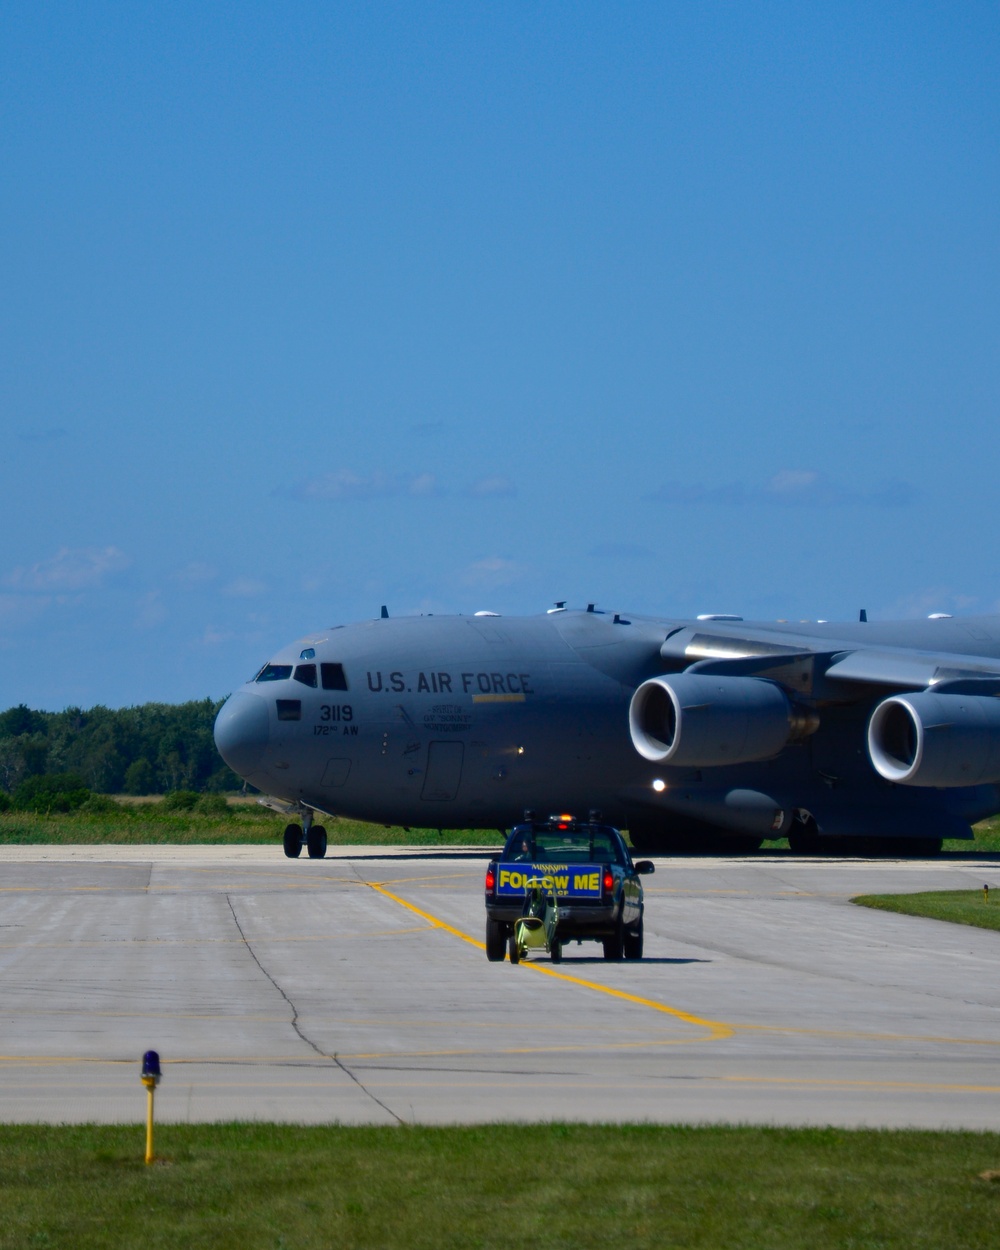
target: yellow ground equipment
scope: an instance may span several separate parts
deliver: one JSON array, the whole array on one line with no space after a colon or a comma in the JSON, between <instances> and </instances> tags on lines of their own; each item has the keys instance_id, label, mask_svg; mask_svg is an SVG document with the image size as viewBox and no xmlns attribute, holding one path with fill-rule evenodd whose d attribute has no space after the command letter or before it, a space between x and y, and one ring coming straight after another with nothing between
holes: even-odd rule
<instances>
[{"instance_id":1,"label":"yellow ground equipment","mask_svg":"<svg viewBox=\"0 0 1000 1250\"><path fill-rule=\"evenodd\" d=\"M514 931L509 942L509 958L512 963L517 963L531 950L546 950L553 962L561 962L562 946L557 936L559 913L555 879L550 876L535 876L528 879L525 884L526 893L523 914L514 924Z\"/></svg>"}]
</instances>

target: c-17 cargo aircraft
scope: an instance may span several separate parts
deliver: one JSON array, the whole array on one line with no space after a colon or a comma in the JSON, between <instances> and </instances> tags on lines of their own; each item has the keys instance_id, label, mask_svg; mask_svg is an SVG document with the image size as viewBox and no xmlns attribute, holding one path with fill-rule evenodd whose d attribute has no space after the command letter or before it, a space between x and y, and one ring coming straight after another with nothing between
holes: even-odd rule
<instances>
[{"instance_id":1,"label":"c-17 cargo aircraft","mask_svg":"<svg viewBox=\"0 0 1000 1250\"><path fill-rule=\"evenodd\" d=\"M323 857L328 839L316 813L406 827L507 829L528 811L590 814L628 830L634 847L643 852L739 853L783 836L800 853L928 854L940 849L942 838L972 838L971 824L1000 811L1000 615L959 619L943 616L892 624L871 622L759 623L721 614L675 621L559 605L540 616L388 616L318 631L283 648L223 705L214 727L218 750L234 771L263 793L262 801L297 820L285 829L285 854Z\"/></svg>"}]
</instances>

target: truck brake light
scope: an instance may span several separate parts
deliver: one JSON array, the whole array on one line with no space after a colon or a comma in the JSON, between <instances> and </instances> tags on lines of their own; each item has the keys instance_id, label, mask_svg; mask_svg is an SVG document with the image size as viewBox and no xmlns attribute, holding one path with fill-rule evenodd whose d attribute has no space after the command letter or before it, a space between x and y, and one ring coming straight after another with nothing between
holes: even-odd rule
<instances>
[{"instance_id":1,"label":"truck brake light","mask_svg":"<svg viewBox=\"0 0 1000 1250\"><path fill-rule=\"evenodd\" d=\"M614 886L614 879L613 875L609 870L605 870L602 883L604 893L611 893Z\"/></svg>"},{"instance_id":2,"label":"truck brake light","mask_svg":"<svg viewBox=\"0 0 1000 1250\"><path fill-rule=\"evenodd\" d=\"M490 892L494 891L496 879L492 867L487 869L485 880L485 889Z\"/></svg>"}]
</instances>

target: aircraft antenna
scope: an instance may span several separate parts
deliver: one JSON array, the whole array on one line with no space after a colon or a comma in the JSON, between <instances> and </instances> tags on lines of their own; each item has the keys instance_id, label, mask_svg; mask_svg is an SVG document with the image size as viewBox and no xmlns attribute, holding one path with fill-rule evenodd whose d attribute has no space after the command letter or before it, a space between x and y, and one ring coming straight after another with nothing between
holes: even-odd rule
<instances>
[{"instance_id":1,"label":"aircraft antenna","mask_svg":"<svg viewBox=\"0 0 1000 1250\"><path fill-rule=\"evenodd\" d=\"M862 608L859 614L859 622L863 623L867 623L868 619L866 609Z\"/></svg>"},{"instance_id":2,"label":"aircraft antenna","mask_svg":"<svg viewBox=\"0 0 1000 1250\"><path fill-rule=\"evenodd\" d=\"M389 619L389 614L387 606L388 605L381 605L380 619Z\"/></svg>"}]
</instances>

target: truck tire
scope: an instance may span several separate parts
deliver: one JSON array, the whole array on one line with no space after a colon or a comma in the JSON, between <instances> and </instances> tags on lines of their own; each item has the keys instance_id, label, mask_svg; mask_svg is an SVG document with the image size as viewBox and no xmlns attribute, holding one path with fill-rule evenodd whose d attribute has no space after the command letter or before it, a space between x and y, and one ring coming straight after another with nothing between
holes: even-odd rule
<instances>
[{"instance_id":1,"label":"truck tire","mask_svg":"<svg viewBox=\"0 0 1000 1250\"><path fill-rule=\"evenodd\" d=\"M486 949L487 959L491 962L502 962L505 956L507 944L505 926L500 922L488 917L486 921Z\"/></svg>"},{"instance_id":2,"label":"truck tire","mask_svg":"<svg viewBox=\"0 0 1000 1250\"><path fill-rule=\"evenodd\" d=\"M641 960L643 953L643 921L641 916L638 924L633 930L624 932L624 959L629 960Z\"/></svg>"},{"instance_id":3,"label":"truck tire","mask_svg":"<svg viewBox=\"0 0 1000 1250\"><path fill-rule=\"evenodd\" d=\"M625 931L620 917L615 926L614 932L611 936L603 938L603 944L604 960L609 961L621 961L624 954Z\"/></svg>"}]
</instances>

